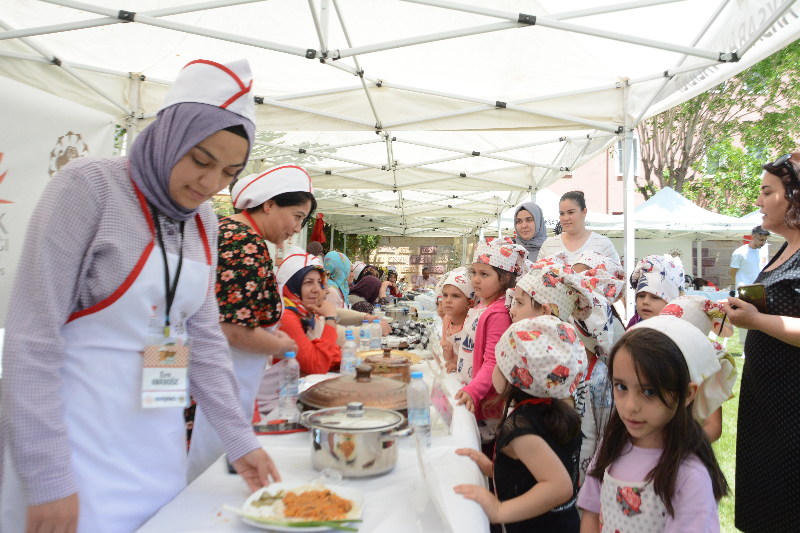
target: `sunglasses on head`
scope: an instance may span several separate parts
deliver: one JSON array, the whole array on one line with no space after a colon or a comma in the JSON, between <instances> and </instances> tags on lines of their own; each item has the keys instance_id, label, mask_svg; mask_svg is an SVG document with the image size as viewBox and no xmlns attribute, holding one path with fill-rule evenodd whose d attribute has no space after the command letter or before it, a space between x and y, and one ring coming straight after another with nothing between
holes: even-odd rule
<instances>
[{"instance_id":1,"label":"sunglasses on head","mask_svg":"<svg viewBox=\"0 0 800 533\"><path fill-rule=\"evenodd\" d=\"M792 154L785 154L780 157L770 164L774 168L785 168L796 181L800 181L800 179L797 174L790 160L791 160Z\"/></svg>"}]
</instances>

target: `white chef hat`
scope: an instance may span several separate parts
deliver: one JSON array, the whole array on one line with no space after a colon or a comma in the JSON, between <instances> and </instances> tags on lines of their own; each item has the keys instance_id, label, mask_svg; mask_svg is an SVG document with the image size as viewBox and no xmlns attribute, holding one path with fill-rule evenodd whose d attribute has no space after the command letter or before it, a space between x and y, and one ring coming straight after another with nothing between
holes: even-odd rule
<instances>
[{"instance_id":1,"label":"white chef hat","mask_svg":"<svg viewBox=\"0 0 800 533\"><path fill-rule=\"evenodd\" d=\"M354 280L355 279L357 279L366 267L366 263L359 261L353 263Z\"/></svg>"},{"instance_id":2,"label":"white chef hat","mask_svg":"<svg viewBox=\"0 0 800 533\"><path fill-rule=\"evenodd\" d=\"M253 81L249 64L246 59L242 59L223 64L203 59L199 59L190 62L183 68L169 90L163 101L160 110L179 103L192 102L206 104L226 109L247 119L255 124L255 115L254 98L251 92Z\"/></svg>"},{"instance_id":3,"label":"white chef hat","mask_svg":"<svg viewBox=\"0 0 800 533\"><path fill-rule=\"evenodd\" d=\"M308 173L301 167L289 164L274 167L260 174L252 174L237 181L231 192L231 197L234 207L238 209L246 209L259 206L270 199L281 194L289 192L308 192L313 194L314 190Z\"/></svg>"},{"instance_id":4,"label":"white chef hat","mask_svg":"<svg viewBox=\"0 0 800 533\"><path fill-rule=\"evenodd\" d=\"M719 355L718 343L712 343L700 330L677 317L668 315L659 315L650 319L639 322L630 329L649 328L663 333L675 343L683 355L688 367L691 382L698 383L698 391L693 403L692 414L701 423L730 398L736 379L736 371L728 359Z\"/></svg>"},{"instance_id":5,"label":"white chef hat","mask_svg":"<svg viewBox=\"0 0 800 533\"><path fill-rule=\"evenodd\" d=\"M292 246L285 252L285 256L280 266L277 271L276 278L281 294L283 293L282 288L293 275L305 267L314 267L320 269L324 273L324 265L322 261L319 257L308 253L298 246Z\"/></svg>"}]
</instances>

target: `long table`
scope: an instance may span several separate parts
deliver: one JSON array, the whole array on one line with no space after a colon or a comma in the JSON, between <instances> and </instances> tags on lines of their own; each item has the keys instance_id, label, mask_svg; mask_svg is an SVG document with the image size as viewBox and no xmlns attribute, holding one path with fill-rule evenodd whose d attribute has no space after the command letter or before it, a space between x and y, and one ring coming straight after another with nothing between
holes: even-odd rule
<instances>
[{"instance_id":1,"label":"long table","mask_svg":"<svg viewBox=\"0 0 800 533\"><path fill-rule=\"evenodd\" d=\"M453 486L464 483L484 485L484 479L477 467L470 459L454 454L457 448L468 447L480 450L480 440L474 416L462 406L454 410L451 435L433 435L431 447L423 451L427 482L423 480L412 438L400 442L398 461L394 470L379 477L346 479L346 486L361 489L366 495L361 524L357 526L360 533L452 532L457 533L489 533L489 523L481 507L453 492ZM139 533L168 533L218 531L235 532L257 531L229 512L222 509L223 503L239 508L250 494L240 476L228 474L226 460L222 457L139 529ZM279 468L283 481L305 483L315 480L321 475L311 467L310 435L305 433L257 437ZM434 361L424 362L411 368L422 371L429 386L438 368ZM441 379L450 399L462 386L452 374ZM424 498L426 486L437 501Z\"/></svg>"}]
</instances>

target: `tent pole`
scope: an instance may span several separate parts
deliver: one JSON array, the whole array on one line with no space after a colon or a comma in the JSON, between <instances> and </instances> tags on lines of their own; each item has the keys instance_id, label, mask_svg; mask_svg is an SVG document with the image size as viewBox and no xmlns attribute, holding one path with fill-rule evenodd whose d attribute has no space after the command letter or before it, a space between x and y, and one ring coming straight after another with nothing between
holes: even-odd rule
<instances>
[{"instance_id":1,"label":"tent pole","mask_svg":"<svg viewBox=\"0 0 800 533\"><path fill-rule=\"evenodd\" d=\"M468 247L467 238L465 234L463 237L462 235L462 250L461 265L462 267L466 267L468 263L467 262L467 251Z\"/></svg>"},{"instance_id":2,"label":"tent pole","mask_svg":"<svg viewBox=\"0 0 800 533\"><path fill-rule=\"evenodd\" d=\"M498 238L502 238L501 219L501 214L499 206L499 199L498 197L497 204L497 222Z\"/></svg>"},{"instance_id":3,"label":"tent pole","mask_svg":"<svg viewBox=\"0 0 800 533\"><path fill-rule=\"evenodd\" d=\"M630 126L630 118L628 107L629 86L623 87L623 110L626 127L624 132L623 153L622 157L624 192L623 202L624 220L624 266L626 274L626 280L630 279L636 262L635 247L634 194L634 177L631 171L631 159L633 140L633 132ZM635 302L635 293L631 290L626 290L626 309L628 318L633 315Z\"/></svg>"},{"instance_id":4,"label":"tent pole","mask_svg":"<svg viewBox=\"0 0 800 533\"><path fill-rule=\"evenodd\" d=\"M138 126L140 118L137 115L140 102L140 94L142 78L141 73L129 73L129 78L128 101L131 106L133 112L126 120L126 154L130 154L133 143L138 133Z\"/></svg>"},{"instance_id":5,"label":"tent pole","mask_svg":"<svg viewBox=\"0 0 800 533\"><path fill-rule=\"evenodd\" d=\"M343 249L342 254L346 256L347 254L347 234L344 234L343 232Z\"/></svg>"},{"instance_id":6,"label":"tent pole","mask_svg":"<svg viewBox=\"0 0 800 533\"><path fill-rule=\"evenodd\" d=\"M334 246L335 240L335 224L331 223L331 236L330 251L334 251L335 250ZM331 214L331 218L333 218L332 216Z\"/></svg>"},{"instance_id":7,"label":"tent pole","mask_svg":"<svg viewBox=\"0 0 800 533\"><path fill-rule=\"evenodd\" d=\"M702 246L701 241L699 238L696 242L696 251L697 259L696 274L696 278L702 278Z\"/></svg>"}]
</instances>

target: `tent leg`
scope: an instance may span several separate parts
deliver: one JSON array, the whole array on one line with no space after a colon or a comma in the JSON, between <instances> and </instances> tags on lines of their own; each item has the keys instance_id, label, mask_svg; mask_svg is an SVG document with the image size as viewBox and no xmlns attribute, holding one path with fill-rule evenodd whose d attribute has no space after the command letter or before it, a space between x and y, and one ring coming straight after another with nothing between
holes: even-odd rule
<instances>
[{"instance_id":1,"label":"tent leg","mask_svg":"<svg viewBox=\"0 0 800 533\"><path fill-rule=\"evenodd\" d=\"M467 259L467 252L468 248L467 237L463 235L462 240L462 249L461 266L465 268L468 264Z\"/></svg>"},{"instance_id":2,"label":"tent leg","mask_svg":"<svg viewBox=\"0 0 800 533\"><path fill-rule=\"evenodd\" d=\"M335 225L331 223L331 234L330 251L334 251L335 250L334 246L335 238Z\"/></svg>"},{"instance_id":3,"label":"tent leg","mask_svg":"<svg viewBox=\"0 0 800 533\"><path fill-rule=\"evenodd\" d=\"M535 203L536 203L537 190L532 190L530 194L530 202Z\"/></svg>"},{"instance_id":4,"label":"tent leg","mask_svg":"<svg viewBox=\"0 0 800 533\"><path fill-rule=\"evenodd\" d=\"M624 222L624 267L626 274L626 280L630 279L636 262L635 249L634 197L634 177L631 171L631 157L633 141L633 132L630 126L630 119L628 111L628 100L629 88L626 84L623 88L623 108L626 125L624 135L622 163L623 161L623 172L624 194L623 200ZM632 316L635 304L635 292L629 289L626 293L626 309L628 317Z\"/></svg>"},{"instance_id":5,"label":"tent leg","mask_svg":"<svg viewBox=\"0 0 800 533\"><path fill-rule=\"evenodd\" d=\"M696 242L696 253L697 259L696 274L696 278L702 278L702 241L698 239Z\"/></svg>"},{"instance_id":6,"label":"tent leg","mask_svg":"<svg viewBox=\"0 0 800 533\"><path fill-rule=\"evenodd\" d=\"M482 241L484 238L484 229L482 226L480 229L479 237Z\"/></svg>"},{"instance_id":7,"label":"tent leg","mask_svg":"<svg viewBox=\"0 0 800 533\"><path fill-rule=\"evenodd\" d=\"M345 234L343 234L343 249L342 254L345 255L347 254L347 235Z\"/></svg>"}]
</instances>

